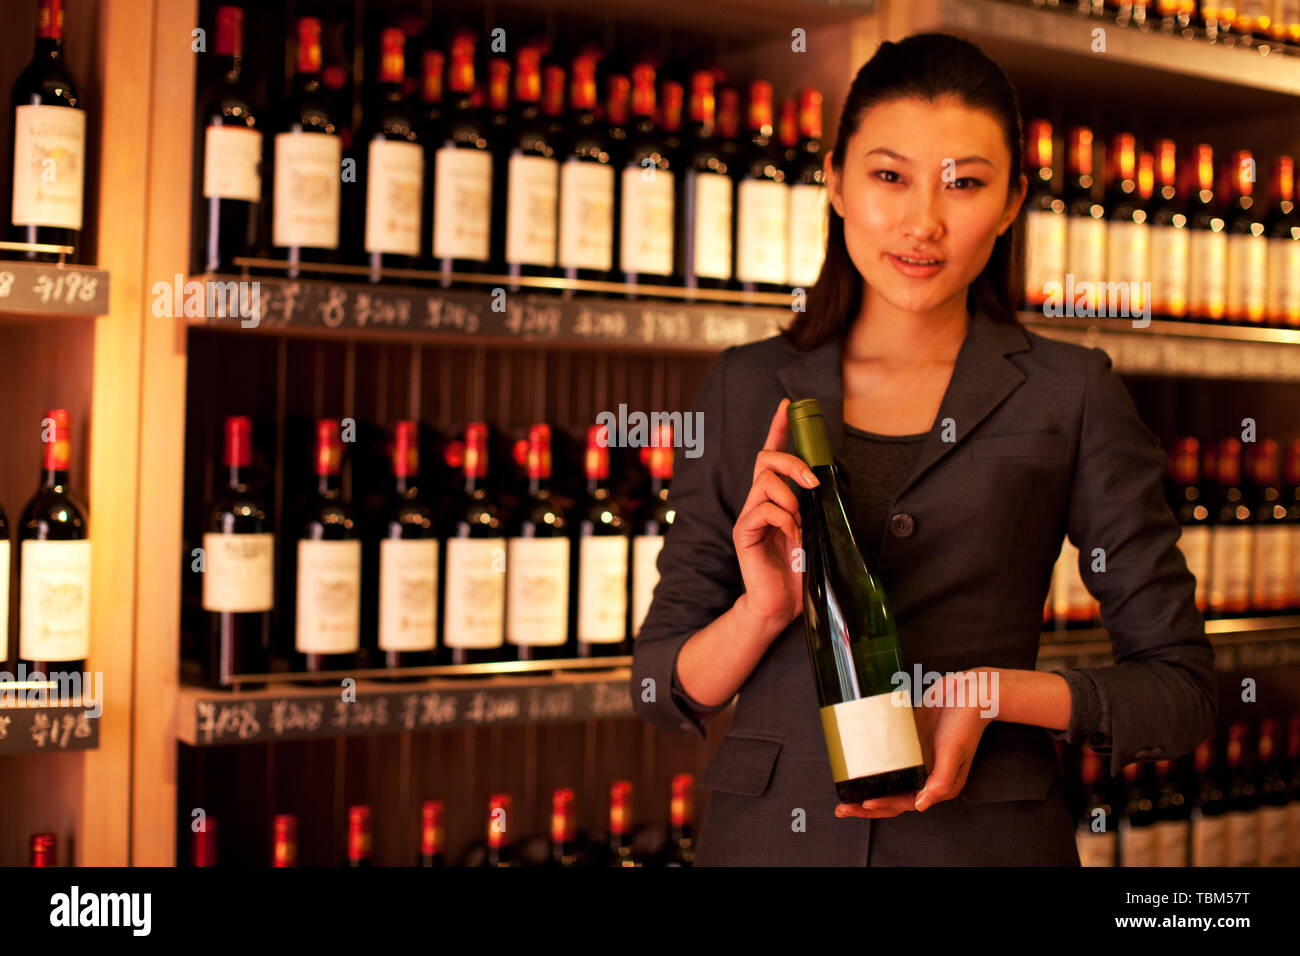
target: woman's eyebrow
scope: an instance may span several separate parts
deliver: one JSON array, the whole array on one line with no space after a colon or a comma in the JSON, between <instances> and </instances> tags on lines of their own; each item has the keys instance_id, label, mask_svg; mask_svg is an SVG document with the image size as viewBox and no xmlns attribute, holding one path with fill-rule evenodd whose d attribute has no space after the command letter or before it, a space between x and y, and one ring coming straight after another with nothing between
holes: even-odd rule
<instances>
[{"instance_id":1,"label":"woman's eyebrow","mask_svg":"<svg viewBox=\"0 0 1300 956\"><path fill-rule=\"evenodd\" d=\"M911 163L910 158L884 147L876 147L863 155L868 156L878 154L883 155L904 163ZM954 164L959 165L967 163L982 163L994 168L993 162L983 156L976 154L952 160Z\"/></svg>"}]
</instances>

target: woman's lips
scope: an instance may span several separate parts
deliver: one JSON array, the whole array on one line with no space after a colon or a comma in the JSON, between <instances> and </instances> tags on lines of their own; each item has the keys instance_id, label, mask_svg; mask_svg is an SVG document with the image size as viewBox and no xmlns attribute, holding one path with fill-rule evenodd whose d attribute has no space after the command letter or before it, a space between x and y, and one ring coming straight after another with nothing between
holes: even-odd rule
<instances>
[{"instance_id":1,"label":"woman's lips","mask_svg":"<svg viewBox=\"0 0 1300 956\"><path fill-rule=\"evenodd\" d=\"M921 278L927 278L936 275L944 266L944 260L934 260L931 265L915 261L910 262L899 256L892 254L887 254L888 259L899 272L908 277ZM910 259L918 259L921 257L906 257Z\"/></svg>"}]
</instances>

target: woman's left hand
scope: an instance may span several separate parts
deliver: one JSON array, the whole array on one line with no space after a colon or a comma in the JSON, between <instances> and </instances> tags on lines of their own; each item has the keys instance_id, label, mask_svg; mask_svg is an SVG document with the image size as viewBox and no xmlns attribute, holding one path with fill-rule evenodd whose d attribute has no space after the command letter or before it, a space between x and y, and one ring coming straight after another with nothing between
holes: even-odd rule
<instances>
[{"instance_id":1,"label":"woman's left hand","mask_svg":"<svg viewBox=\"0 0 1300 956\"><path fill-rule=\"evenodd\" d=\"M944 675L944 692L938 705L912 708L925 763L930 770L923 789L879 798L861 803L840 803L835 810L838 817L889 818L910 810L923 811L934 804L957 796L965 784L971 763L985 728L995 717L982 715L979 701L964 701L962 690L955 686L965 672Z\"/></svg>"}]
</instances>

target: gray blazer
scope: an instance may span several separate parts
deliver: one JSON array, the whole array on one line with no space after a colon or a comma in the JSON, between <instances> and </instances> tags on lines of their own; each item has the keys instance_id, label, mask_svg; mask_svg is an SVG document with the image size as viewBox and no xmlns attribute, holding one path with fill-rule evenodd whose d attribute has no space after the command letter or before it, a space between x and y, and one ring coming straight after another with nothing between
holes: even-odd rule
<instances>
[{"instance_id":1,"label":"gray blazer","mask_svg":"<svg viewBox=\"0 0 1300 956\"><path fill-rule=\"evenodd\" d=\"M974 314L936 421L893 503L878 572L898 625L905 671L954 671L978 666L1035 669L1045 599L1064 533L1081 550L1080 574L1099 604L1117 662L1110 666L1066 671L1073 703L1069 729L1059 731L998 720L987 726L961 793L926 810L878 820L840 818L801 617L777 637L739 691L731 724L700 783L713 792L699 830L698 865L1079 865L1053 741L1085 742L1109 757L1112 775L1131 762L1185 755L1214 730L1217 708L1212 649L1194 601L1195 580L1176 544L1180 529L1162 494L1167 457L1101 350L1056 341ZM661 729L703 735L710 713L674 686L677 653L687 639L730 607L744 590L731 532L750 489L754 462L780 399L819 398L834 455L842 444L841 340L833 339L803 354L778 336L722 351L695 397L704 427L701 456L676 455L671 496L677 513L658 560L660 579L634 649L631 690L638 714ZM1092 549L1104 548L1106 571L1093 573ZM954 422L956 441L941 440L946 418Z\"/></svg>"}]
</instances>

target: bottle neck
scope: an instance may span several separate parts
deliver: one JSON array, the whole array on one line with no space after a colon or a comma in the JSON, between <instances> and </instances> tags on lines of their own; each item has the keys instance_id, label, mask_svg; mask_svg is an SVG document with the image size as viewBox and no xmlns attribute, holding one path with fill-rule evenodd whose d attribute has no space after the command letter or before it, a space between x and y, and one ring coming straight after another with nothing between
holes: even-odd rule
<instances>
[{"instance_id":1,"label":"bottle neck","mask_svg":"<svg viewBox=\"0 0 1300 956\"><path fill-rule=\"evenodd\" d=\"M53 491L62 492L66 490L69 479L69 471L65 468L45 468L42 472L42 488Z\"/></svg>"},{"instance_id":2,"label":"bottle neck","mask_svg":"<svg viewBox=\"0 0 1300 956\"><path fill-rule=\"evenodd\" d=\"M318 476L318 493L321 497L328 498L337 498L341 493L341 476L337 473L320 473Z\"/></svg>"},{"instance_id":3,"label":"bottle neck","mask_svg":"<svg viewBox=\"0 0 1300 956\"><path fill-rule=\"evenodd\" d=\"M228 467L228 487L233 490L241 490L247 486L246 475L246 468L237 464L230 464Z\"/></svg>"},{"instance_id":4,"label":"bottle neck","mask_svg":"<svg viewBox=\"0 0 1300 956\"><path fill-rule=\"evenodd\" d=\"M63 58L63 42L62 38L38 36L35 42L35 58L56 61Z\"/></svg>"}]
</instances>

